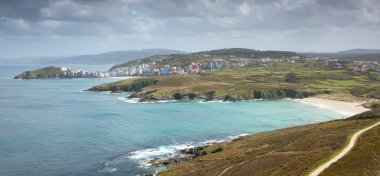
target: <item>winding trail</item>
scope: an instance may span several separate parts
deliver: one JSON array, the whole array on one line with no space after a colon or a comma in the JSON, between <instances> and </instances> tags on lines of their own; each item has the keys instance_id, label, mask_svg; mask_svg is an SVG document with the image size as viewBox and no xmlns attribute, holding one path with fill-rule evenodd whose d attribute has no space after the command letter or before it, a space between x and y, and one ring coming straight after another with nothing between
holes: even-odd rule
<instances>
[{"instance_id":1,"label":"winding trail","mask_svg":"<svg viewBox=\"0 0 380 176\"><path fill-rule=\"evenodd\" d=\"M246 160L248 161L241 162L228 167L229 168L224 169L218 176L222 176L223 175L231 169L236 166L244 164L250 160Z\"/></svg>"},{"instance_id":2,"label":"winding trail","mask_svg":"<svg viewBox=\"0 0 380 176\"><path fill-rule=\"evenodd\" d=\"M252 160L247 160L242 162L241 162L230 166L226 168L219 174L218 175L218 176L222 176L230 170L236 166L245 164L246 163ZM269 155L277 151L274 151L276 150L269 152L263 155L256 157L259 158L260 158L264 156ZM269 145L264 145L264 147L266 147ZM260 146L259 148L261 148Z\"/></svg>"},{"instance_id":3,"label":"winding trail","mask_svg":"<svg viewBox=\"0 0 380 176\"><path fill-rule=\"evenodd\" d=\"M331 159L327 162L317 168L310 173L309 176L317 176L320 174L331 165L346 155L355 145L359 137L365 132L379 125L380 125L380 121L376 123L355 133L351 138L348 145L337 155L333 158Z\"/></svg>"}]
</instances>

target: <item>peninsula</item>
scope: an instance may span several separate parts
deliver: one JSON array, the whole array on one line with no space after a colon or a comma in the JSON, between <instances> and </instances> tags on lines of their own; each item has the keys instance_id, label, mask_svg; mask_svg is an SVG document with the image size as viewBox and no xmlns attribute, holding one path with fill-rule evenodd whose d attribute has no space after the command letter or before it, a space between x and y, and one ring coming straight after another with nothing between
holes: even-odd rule
<instances>
[{"instance_id":1,"label":"peninsula","mask_svg":"<svg viewBox=\"0 0 380 176\"><path fill-rule=\"evenodd\" d=\"M30 71L26 71L14 77L14 79L38 79L59 78L100 78L109 77L108 72L100 72L102 71L93 72L82 70L76 68L72 68L60 67L49 66L44 68L39 69Z\"/></svg>"},{"instance_id":2,"label":"peninsula","mask_svg":"<svg viewBox=\"0 0 380 176\"><path fill-rule=\"evenodd\" d=\"M379 98L380 74L380 65L376 62L362 62L339 60L333 60L326 58L311 58L274 52L270 57L255 57L254 51L237 55L234 49L212 51L183 56L161 56L151 57L115 66L109 71L119 71L123 70L127 73L134 73L136 68L142 68L141 73L148 73L143 77L135 78L94 86L88 91L134 92L129 98L139 98L140 102L170 100L190 101L195 99L209 101L217 100L226 101L235 101L259 99L304 98L303 97L328 95L329 99L364 99ZM221 58L219 64L215 62L215 58Z\"/></svg>"}]
</instances>

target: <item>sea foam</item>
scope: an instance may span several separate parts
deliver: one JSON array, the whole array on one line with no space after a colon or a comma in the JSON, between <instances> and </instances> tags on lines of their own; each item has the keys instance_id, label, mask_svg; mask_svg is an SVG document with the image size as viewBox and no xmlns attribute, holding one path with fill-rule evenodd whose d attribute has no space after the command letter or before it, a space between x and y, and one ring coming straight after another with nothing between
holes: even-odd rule
<instances>
[{"instance_id":1,"label":"sea foam","mask_svg":"<svg viewBox=\"0 0 380 176\"><path fill-rule=\"evenodd\" d=\"M131 98L119 97L118 99L124 102L129 103L165 103L178 102L178 100L167 100L147 102L139 102L140 98Z\"/></svg>"},{"instance_id":2,"label":"sea foam","mask_svg":"<svg viewBox=\"0 0 380 176\"><path fill-rule=\"evenodd\" d=\"M118 99L124 102L129 103L139 103L139 100L141 99L137 98L131 98L119 97Z\"/></svg>"},{"instance_id":3,"label":"sea foam","mask_svg":"<svg viewBox=\"0 0 380 176\"><path fill-rule=\"evenodd\" d=\"M228 136L224 138L214 139L204 141L195 143L195 142L184 143L182 144L177 144L162 146L160 146L156 148L151 148L139 150L128 153L127 157L126 158L136 161L139 165L139 167L144 168L148 168L152 166L153 165L149 162L152 160L157 158L164 159L170 158L176 156L176 155L183 156L185 155L180 152L184 149L197 147L207 145L218 143L231 141L239 137L249 135L247 134L242 134L238 135Z\"/></svg>"}]
</instances>

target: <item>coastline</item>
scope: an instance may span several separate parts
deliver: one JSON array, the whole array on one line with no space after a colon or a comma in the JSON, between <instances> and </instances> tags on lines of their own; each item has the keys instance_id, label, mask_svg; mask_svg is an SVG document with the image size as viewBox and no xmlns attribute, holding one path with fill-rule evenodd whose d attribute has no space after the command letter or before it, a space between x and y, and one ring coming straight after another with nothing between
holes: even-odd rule
<instances>
[{"instance_id":1,"label":"coastline","mask_svg":"<svg viewBox=\"0 0 380 176\"><path fill-rule=\"evenodd\" d=\"M336 112L343 115L347 118L370 110L372 109L365 108L362 104L366 102L350 102L314 97L307 97L309 98L297 99L288 99L288 100L311 105L319 108L328 109ZM148 161L149 164L163 166L162 168L156 171L157 172L152 175L156 175L160 172L168 169L168 166L172 166L195 159L201 156L199 153L203 151L203 149L211 145L215 145L225 143L229 143L235 140L240 138L241 136L236 136L230 140L219 141L215 141L211 143L206 143L203 145L197 145L184 149L180 150L180 153L182 153L182 157L178 157L178 155L175 157L164 158L153 160ZM198 150L196 149L201 149L193 153L188 153L183 151L190 150ZM244 134L243 136L251 136L256 134ZM283 130L282 128L278 130Z\"/></svg>"},{"instance_id":2,"label":"coastline","mask_svg":"<svg viewBox=\"0 0 380 176\"><path fill-rule=\"evenodd\" d=\"M322 98L314 97L307 97L309 98L297 99L291 99L289 100L295 101L301 103L307 104L321 108L328 109L344 115L348 117L351 116L362 113L363 112L369 111L370 109L364 107L362 104L366 102L362 101L364 102L350 102L334 100Z\"/></svg>"}]
</instances>

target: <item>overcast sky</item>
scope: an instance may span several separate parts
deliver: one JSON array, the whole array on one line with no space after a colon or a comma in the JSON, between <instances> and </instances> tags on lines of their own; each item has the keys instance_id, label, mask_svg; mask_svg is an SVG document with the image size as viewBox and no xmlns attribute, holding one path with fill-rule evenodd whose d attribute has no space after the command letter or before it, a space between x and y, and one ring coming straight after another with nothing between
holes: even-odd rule
<instances>
[{"instance_id":1,"label":"overcast sky","mask_svg":"<svg viewBox=\"0 0 380 176\"><path fill-rule=\"evenodd\" d=\"M6 58L38 56L55 56L97 53L114 50L121 50L155 48L161 48L176 49L186 51L196 51L223 48L240 47L264 50L321 51L335 51L354 48L380 48L380 0L374 0L0 0L0 57Z\"/></svg>"}]
</instances>

